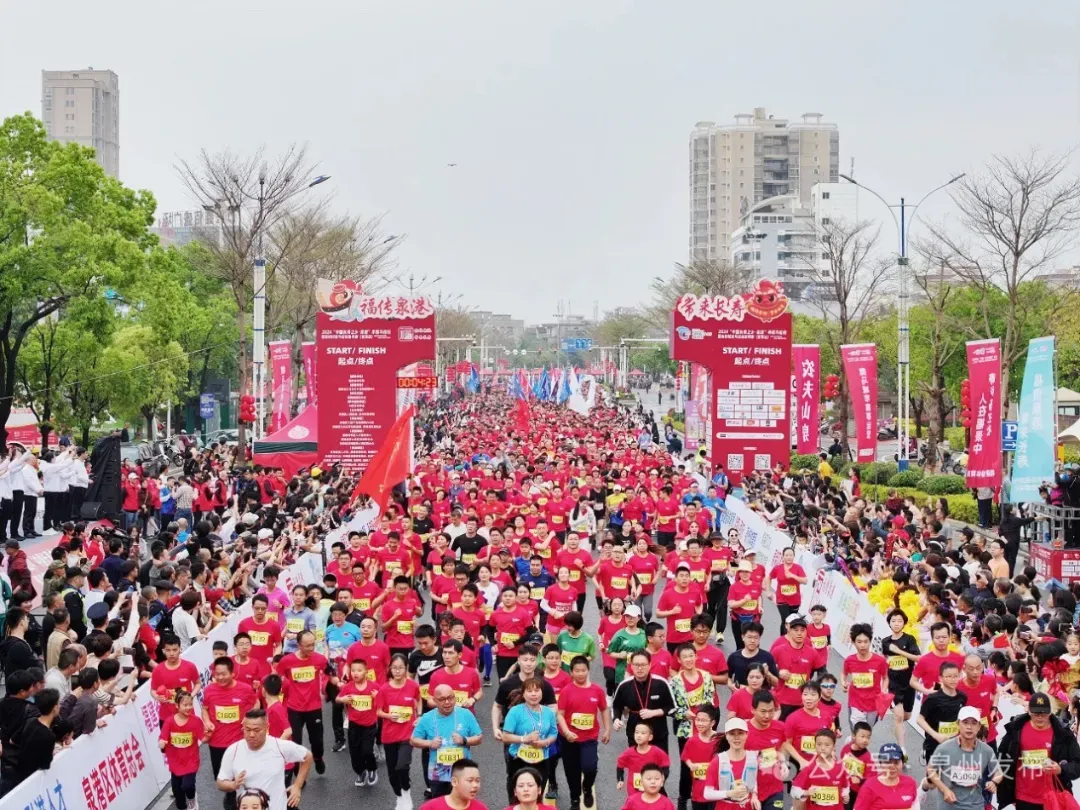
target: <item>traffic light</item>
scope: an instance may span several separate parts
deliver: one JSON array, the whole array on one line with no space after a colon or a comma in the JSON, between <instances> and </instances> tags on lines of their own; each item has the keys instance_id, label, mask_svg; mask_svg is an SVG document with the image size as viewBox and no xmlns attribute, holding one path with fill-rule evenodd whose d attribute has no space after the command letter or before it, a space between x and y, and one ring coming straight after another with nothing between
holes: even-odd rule
<instances>
[{"instance_id":1,"label":"traffic light","mask_svg":"<svg viewBox=\"0 0 1080 810\"><path fill-rule=\"evenodd\" d=\"M960 391L961 423L965 428L970 427L972 422L972 418L970 392L970 380L966 379L961 382Z\"/></svg>"},{"instance_id":2,"label":"traffic light","mask_svg":"<svg viewBox=\"0 0 1080 810\"><path fill-rule=\"evenodd\" d=\"M251 424L256 421L255 402L254 396L250 395L241 395L239 403L239 422Z\"/></svg>"},{"instance_id":3,"label":"traffic light","mask_svg":"<svg viewBox=\"0 0 1080 810\"><path fill-rule=\"evenodd\" d=\"M834 400L838 398L840 394L839 387L839 380L838 376L833 374L826 377L823 393L823 398L826 400Z\"/></svg>"}]
</instances>

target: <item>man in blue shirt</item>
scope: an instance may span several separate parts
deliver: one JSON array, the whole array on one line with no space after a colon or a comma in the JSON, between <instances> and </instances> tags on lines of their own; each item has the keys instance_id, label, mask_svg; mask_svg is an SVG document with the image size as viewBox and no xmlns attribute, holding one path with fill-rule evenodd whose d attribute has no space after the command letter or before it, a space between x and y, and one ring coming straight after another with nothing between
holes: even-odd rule
<instances>
[{"instance_id":1,"label":"man in blue shirt","mask_svg":"<svg viewBox=\"0 0 1080 810\"><path fill-rule=\"evenodd\" d=\"M721 514L726 508L726 503L724 499L719 496L716 485L712 485L708 488L706 497L702 501L703 506L707 508L712 514L712 529L715 530L719 528L720 524Z\"/></svg>"},{"instance_id":2,"label":"man in blue shirt","mask_svg":"<svg viewBox=\"0 0 1080 810\"><path fill-rule=\"evenodd\" d=\"M453 688L448 684L439 684L431 694L436 708L425 713L416 724L410 742L412 747L433 752L429 758L428 771L433 797L447 796L451 791L451 771L454 763L462 759L470 758L470 748L482 743L482 731L472 711L457 706Z\"/></svg>"}]
</instances>

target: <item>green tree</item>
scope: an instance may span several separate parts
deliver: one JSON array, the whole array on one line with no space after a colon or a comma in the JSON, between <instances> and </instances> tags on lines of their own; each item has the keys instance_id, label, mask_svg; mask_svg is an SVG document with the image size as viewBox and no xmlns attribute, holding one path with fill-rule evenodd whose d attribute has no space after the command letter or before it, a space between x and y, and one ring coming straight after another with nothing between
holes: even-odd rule
<instances>
[{"instance_id":1,"label":"green tree","mask_svg":"<svg viewBox=\"0 0 1080 810\"><path fill-rule=\"evenodd\" d=\"M154 200L150 193L133 191L107 176L94 160L92 150L73 144L64 146L47 140L43 125L28 113L6 119L0 126L0 446L6 442L5 424L18 391L18 360L32 329L44 320L79 300L102 297L106 288L122 288L131 283L145 264L145 251L154 241L146 229L153 222Z\"/></svg>"},{"instance_id":2,"label":"green tree","mask_svg":"<svg viewBox=\"0 0 1080 810\"><path fill-rule=\"evenodd\" d=\"M151 326L143 324L129 324L116 332L111 343L104 351L101 364L103 375L108 378L112 390L111 407L117 414L133 419L141 417L146 423L148 436L153 434L155 416L160 406L183 393L186 382L188 359L178 341L156 334Z\"/></svg>"}]
</instances>

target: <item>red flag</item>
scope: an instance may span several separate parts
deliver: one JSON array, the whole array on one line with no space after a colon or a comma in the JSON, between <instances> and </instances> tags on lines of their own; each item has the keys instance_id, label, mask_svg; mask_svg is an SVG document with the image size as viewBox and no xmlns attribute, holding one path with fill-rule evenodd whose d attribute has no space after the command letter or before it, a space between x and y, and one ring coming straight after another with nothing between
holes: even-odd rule
<instances>
[{"instance_id":1,"label":"red flag","mask_svg":"<svg viewBox=\"0 0 1080 810\"><path fill-rule=\"evenodd\" d=\"M515 414L515 428L520 433L527 433L530 425L531 411L528 401L523 398L517 400L517 404Z\"/></svg>"},{"instance_id":2,"label":"red flag","mask_svg":"<svg viewBox=\"0 0 1080 810\"><path fill-rule=\"evenodd\" d=\"M410 406L398 418L387 434L385 441L376 453L354 490L350 503L354 503L360 494L368 494L379 508L379 515L383 514L390 499L392 488L405 480L412 471L411 444L412 432L412 420L415 415L415 406Z\"/></svg>"}]
</instances>

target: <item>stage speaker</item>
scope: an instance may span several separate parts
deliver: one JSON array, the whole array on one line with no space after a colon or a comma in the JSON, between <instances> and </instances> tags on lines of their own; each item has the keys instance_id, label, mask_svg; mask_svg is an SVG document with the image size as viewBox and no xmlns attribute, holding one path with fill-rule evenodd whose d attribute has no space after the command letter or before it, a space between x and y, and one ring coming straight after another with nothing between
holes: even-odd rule
<instances>
[{"instance_id":1,"label":"stage speaker","mask_svg":"<svg viewBox=\"0 0 1080 810\"><path fill-rule=\"evenodd\" d=\"M84 501L80 509L80 519L84 521L96 521L101 519L104 515L100 501Z\"/></svg>"}]
</instances>

